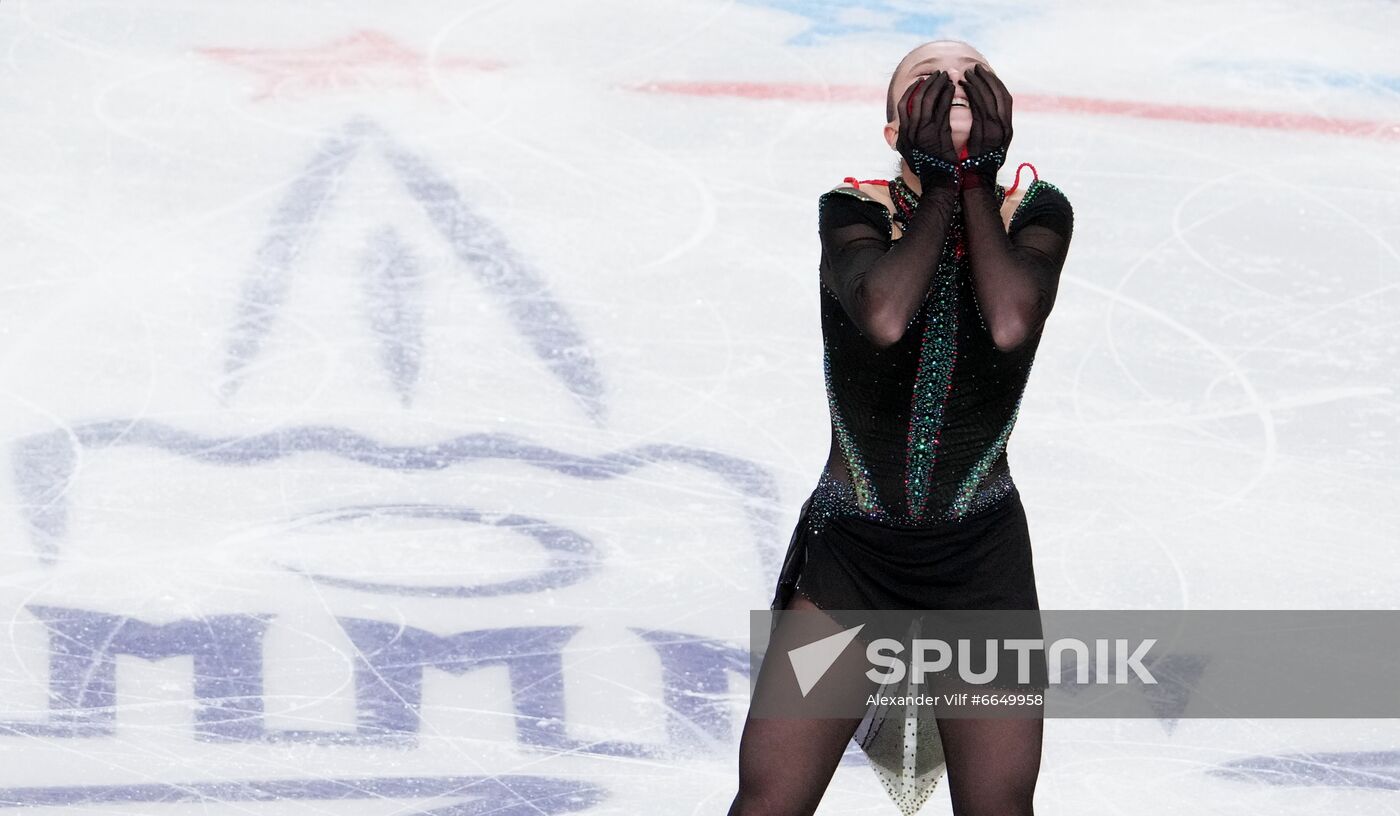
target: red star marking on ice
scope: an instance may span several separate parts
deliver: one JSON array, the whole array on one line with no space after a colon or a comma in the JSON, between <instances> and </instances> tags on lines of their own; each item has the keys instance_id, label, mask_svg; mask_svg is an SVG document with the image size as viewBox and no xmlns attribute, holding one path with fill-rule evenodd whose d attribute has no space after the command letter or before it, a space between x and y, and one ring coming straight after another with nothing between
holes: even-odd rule
<instances>
[{"instance_id":1,"label":"red star marking on ice","mask_svg":"<svg viewBox=\"0 0 1400 816\"><path fill-rule=\"evenodd\" d=\"M430 60L421 53L405 46L382 32L371 30L359 30L345 37L318 47L294 49L270 49L214 47L197 49L200 53L226 63L251 70L261 77L262 83L253 98L257 100L283 95L290 90L317 91L367 87L396 86L421 86L431 69L471 69L489 71L503 67L504 63L494 59L448 58Z\"/></svg>"}]
</instances>

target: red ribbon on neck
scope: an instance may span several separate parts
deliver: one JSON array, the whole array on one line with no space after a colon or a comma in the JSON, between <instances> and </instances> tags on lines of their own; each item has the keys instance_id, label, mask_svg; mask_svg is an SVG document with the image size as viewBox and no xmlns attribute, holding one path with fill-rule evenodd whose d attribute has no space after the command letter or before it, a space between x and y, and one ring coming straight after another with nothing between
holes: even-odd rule
<instances>
[{"instance_id":1,"label":"red ribbon on neck","mask_svg":"<svg viewBox=\"0 0 1400 816\"><path fill-rule=\"evenodd\" d=\"M1015 178L1012 186L1006 193L1008 196L1016 190L1019 186L1019 181L1021 170L1026 167L1030 167L1032 171L1034 179L1038 181L1038 172L1032 163L1026 162L1022 162L1017 168Z\"/></svg>"}]
</instances>

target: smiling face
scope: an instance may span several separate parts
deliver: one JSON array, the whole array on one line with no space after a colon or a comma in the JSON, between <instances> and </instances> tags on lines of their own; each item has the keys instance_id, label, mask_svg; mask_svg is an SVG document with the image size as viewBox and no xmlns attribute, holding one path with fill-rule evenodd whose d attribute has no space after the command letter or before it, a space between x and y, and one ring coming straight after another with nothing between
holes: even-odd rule
<instances>
[{"instance_id":1,"label":"smiling face","mask_svg":"<svg viewBox=\"0 0 1400 816\"><path fill-rule=\"evenodd\" d=\"M918 46L902 59L892 76L887 97L887 124L883 127L887 143L894 148L898 134L899 121L895 106L909 86L919 78L940 70L947 72L954 85L953 107L950 112L950 127L955 146L960 150L966 145L972 121L965 90L957 84L963 77L963 73L974 64L979 64L990 70L990 65L983 55L969 44L959 40L938 40Z\"/></svg>"}]
</instances>

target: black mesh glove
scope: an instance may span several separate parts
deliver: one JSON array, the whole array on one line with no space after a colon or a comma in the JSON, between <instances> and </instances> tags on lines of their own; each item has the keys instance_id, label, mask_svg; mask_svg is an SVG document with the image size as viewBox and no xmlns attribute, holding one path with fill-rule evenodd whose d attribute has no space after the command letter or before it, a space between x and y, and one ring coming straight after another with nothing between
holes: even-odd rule
<instances>
[{"instance_id":1,"label":"black mesh glove","mask_svg":"<svg viewBox=\"0 0 1400 816\"><path fill-rule=\"evenodd\" d=\"M945 72L939 71L916 80L904 93L898 104L899 129L896 147L925 189L935 186L956 186L958 182L957 153L953 143L949 117L954 90L953 83Z\"/></svg>"},{"instance_id":2,"label":"black mesh glove","mask_svg":"<svg viewBox=\"0 0 1400 816\"><path fill-rule=\"evenodd\" d=\"M992 189L996 183L996 174L1004 163L1012 137L1012 97L996 74L980 65L973 65L960 82L969 100L972 116L972 122L965 154L958 163L959 178L962 189L985 186Z\"/></svg>"}]
</instances>

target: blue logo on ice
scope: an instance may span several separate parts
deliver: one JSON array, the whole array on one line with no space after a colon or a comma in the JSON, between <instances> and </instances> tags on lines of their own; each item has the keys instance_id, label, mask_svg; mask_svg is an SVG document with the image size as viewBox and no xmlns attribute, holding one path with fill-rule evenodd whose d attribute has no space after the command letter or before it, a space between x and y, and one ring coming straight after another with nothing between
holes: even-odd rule
<instances>
[{"instance_id":1,"label":"blue logo on ice","mask_svg":"<svg viewBox=\"0 0 1400 816\"><path fill-rule=\"evenodd\" d=\"M749 5L763 6L805 17L811 25L787 41L790 46L810 46L841 38L866 35L900 35L925 41L947 37L975 39L984 31L1003 23L1009 18L1024 19L1042 14L1036 7L1017 2L982 4L974 8L963 6L941 13L930 9L930 4L899 0L748 0Z\"/></svg>"},{"instance_id":2,"label":"blue logo on ice","mask_svg":"<svg viewBox=\"0 0 1400 816\"><path fill-rule=\"evenodd\" d=\"M269 632L294 626L272 611L154 608L135 613L29 601L22 608L47 634L35 651L46 664L47 709L0 721L0 738L38 741L119 736L127 726L118 715L130 693L130 662L190 660L192 720L180 737L215 743L412 747L423 728L424 675L503 670L510 690L499 698L516 747L559 755L662 756L727 751L733 730L726 691L731 673L747 673L746 649L724 640L648 626L626 628L658 661L657 711L664 728L662 741L638 742L570 734L565 698L565 653L578 625L414 626L398 608L383 617L326 612L345 643L351 713L333 727L291 728L268 717ZM255 432L187 429L149 416L103 417L22 433L8 446L17 502L37 561L50 570L63 571L76 508L84 507L83 479L101 480L84 463L131 448L156 453L191 468L257 471L286 457L322 456L365 485L472 464L531 470L589 492L631 489L639 472L656 465L723 483L763 565L775 565L776 483L762 464L720 452L654 439L579 453L497 428L402 444L350 427L306 421ZM462 267L477 276L487 297L524 341L540 366L595 426L607 419L602 376L582 332L541 276L424 156L409 150L373 122L357 118L330 135L288 187L245 279L227 344L221 395L227 402L257 368L311 243L336 231L327 219L354 157L373 153L384 160L408 202ZM338 561L322 560L320 569L273 562L264 567L296 575L320 598L321 588L423 599L452 600L548 594L594 577L606 550L558 521L498 508L491 511L431 497L348 505L326 493L279 522L289 529L323 525L350 527L366 519L488 527L535 559L528 569L502 575L474 564L439 571L482 580L397 581L394 574L333 575ZM165 780L0 789L0 807L344 799L439 799L413 813L555 814L584 810L606 799L605 789L589 781L505 774L464 777L253 779L182 783ZM358 265L379 361L404 408L412 407L425 331L422 253L388 224L373 229ZM185 518L201 511L172 498L168 510ZM108 596L93 605L120 605Z\"/></svg>"}]
</instances>

